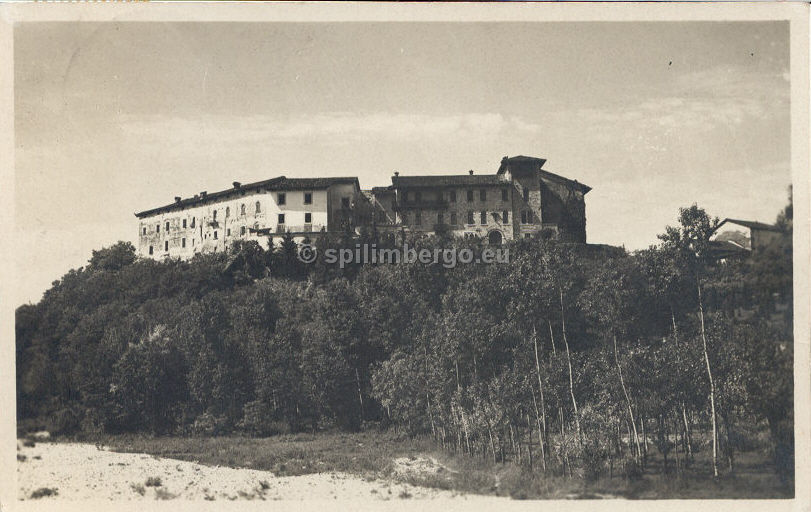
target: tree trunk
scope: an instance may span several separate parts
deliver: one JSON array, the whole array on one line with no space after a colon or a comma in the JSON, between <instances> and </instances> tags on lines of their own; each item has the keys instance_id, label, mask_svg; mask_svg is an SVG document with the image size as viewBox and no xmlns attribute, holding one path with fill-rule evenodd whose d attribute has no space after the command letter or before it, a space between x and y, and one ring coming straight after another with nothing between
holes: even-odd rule
<instances>
[{"instance_id":1,"label":"tree trunk","mask_svg":"<svg viewBox=\"0 0 811 512\"><path fill-rule=\"evenodd\" d=\"M545 411L545 405L544 390L541 373L536 332L535 326L533 326L533 337L534 351L536 367L537 377L539 385L540 400L541 404L541 415L543 431L543 437L546 438L547 425ZM536 412L537 410L537 403L536 405ZM534 392L533 394L533 400L534 398Z\"/></svg>"},{"instance_id":2,"label":"tree trunk","mask_svg":"<svg viewBox=\"0 0 811 512\"><path fill-rule=\"evenodd\" d=\"M356 380L357 389L358 393L360 409L360 420L362 425L364 419L364 406L361 386L359 376L359 372L357 368L355 368Z\"/></svg>"},{"instance_id":3,"label":"tree trunk","mask_svg":"<svg viewBox=\"0 0 811 512\"><path fill-rule=\"evenodd\" d=\"M633 439L636 447L637 463L641 457L641 450L637 431L630 398L625 385L621 367L618 357L618 353L616 335L614 335L613 338L614 356L617 369L622 390L626 400L627 409L628 411L630 424L633 425Z\"/></svg>"},{"instance_id":4,"label":"tree trunk","mask_svg":"<svg viewBox=\"0 0 811 512\"><path fill-rule=\"evenodd\" d=\"M542 466L542 470L546 473L546 465L545 446L546 426L542 427L541 421L535 396L534 390L530 387L532 394L534 407L539 430L538 434L540 449Z\"/></svg>"},{"instance_id":5,"label":"tree trunk","mask_svg":"<svg viewBox=\"0 0 811 512\"><path fill-rule=\"evenodd\" d=\"M573 378L570 352L566 332L562 289L559 287L560 307L561 313L562 335L565 346L568 367L569 387L571 397L573 406L573 412L578 438L578 444L582 447L583 443L582 432L579 419L577 404L573 388Z\"/></svg>"},{"instance_id":6,"label":"tree trunk","mask_svg":"<svg viewBox=\"0 0 811 512\"><path fill-rule=\"evenodd\" d=\"M684 433L686 449L685 465L693 457L692 448L692 443L689 423L687 418L685 400L681 395L683 395L683 391L681 389L677 391L680 396L680 405L684 426ZM673 333L677 351L677 358L678 358L676 366L677 374L677 379L680 385L681 383L681 370L680 370L682 362L681 357L681 348L673 307L670 307Z\"/></svg>"},{"instance_id":7,"label":"tree trunk","mask_svg":"<svg viewBox=\"0 0 811 512\"><path fill-rule=\"evenodd\" d=\"M549 330L552 349L552 355L556 357L556 348L554 340L553 330L552 328L551 321L547 320Z\"/></svg>"},{"instance_id":8,"label":"tree trunk","mask_svg":"<svg viewBox=\"0 0 811 512\"><path fill-rule=\"evenodd\" d=\"M718 476L718 445L717 422L715 402L715 386L712 374L708 351L708 345L706 336L704 315L700 284L697 278L698 303L699 309L701 336L702 340L704 357L709 381L710 393L711 418L713 442L712 444L713 452L713 474L716 479Z\"/></svg>"}]
</instances>

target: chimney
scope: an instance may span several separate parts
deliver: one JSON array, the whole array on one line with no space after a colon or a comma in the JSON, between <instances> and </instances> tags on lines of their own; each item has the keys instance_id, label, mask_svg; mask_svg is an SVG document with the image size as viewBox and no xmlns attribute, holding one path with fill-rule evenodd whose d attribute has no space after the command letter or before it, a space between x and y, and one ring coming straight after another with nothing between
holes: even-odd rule
<instances>
[{"instance_id":1,"label":"chimney","mask_svg":"<svg viewBox=\"0 0 811 512\"><path fill-rule=\"evenodd\" d=\"M399 172L397 171L395 171L394 174L395 177L399 176Z\"/></svg>"},{"instance_id":2,"label":"chimney","mask_svg":"<svg viewBox=\"0 0 811 512\"><path fill-rule=\"evenodd\" d=\"M504 156L501 161L502 164L506 163L509 159L507 156Z\"/></svg>"},{"instance_id":3,"label":"chimney","mask_svg":"<svg viewBox=\"0 0 811 512\"><path fill-rule=\"evenodd\" d=\"M233 182L233 187L236 189L240 188L241 184L240 182L236 181Z\"/></svg>"},{"instance_id":4,"label":"chimney","mask_svg":"<svg viewBox=\"0 0 811 512\"><path fill-rule=\"evenodd\" d=\"M181 201L181 197L180 196L176 196L174 197L175 203L179 203Z\"/></svg>"},{"instance_id":5,"label":"chimney","mask_svg":"<svg viewBox=\"0 0 811 512\"><path fill-rule=\"evenodd\" d=\"M207 195L207 191L201 191L199 195L203 200Z\"/></svg>"},{"instance_id":6,"label":"chimney","mask_svg":"<svg viewBox=\"0 0 811 512\"><path fill-rule=\"evenodd\" d=\"M474 171L473 170L469 170L469 174L472 175L474 174Z\"/></svg>"}]
</instances>

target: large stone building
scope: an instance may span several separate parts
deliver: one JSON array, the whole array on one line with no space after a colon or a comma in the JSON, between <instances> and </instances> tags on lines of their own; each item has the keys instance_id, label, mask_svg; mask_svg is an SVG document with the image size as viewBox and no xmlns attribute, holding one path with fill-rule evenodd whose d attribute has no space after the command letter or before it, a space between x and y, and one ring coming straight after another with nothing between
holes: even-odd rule
<instances>
[{"instance_id":1,"label":"large stone building","mask_svg":"<svg viewBox=\"0 0 811 512\"><path fill-rule=\"evenodd\" d=\"M200 252L215 252L224 250L236 240L258 240L265 248L273 238L289 232L300 239L314 233L353 229L352 211L355 201L362 197L356 177L331 178L287 178L283 176L244 185L234 181L232 188L214 193L202 192L187 200L176 197L174 203L136 213L139 223L139 255L158 259L166 257L189 258Z\"/></svg>"},{"instance_id":2,"label":"large stone building","mask_svg":"<svg viewBox=\"0 0 811 512\"><path fill-rule=\"evenodd\" d=\"M232 188L211 194L204 192L187 199L176 197L173 203L135 214L139 220L139 255L156 258L173 257L188 258L199 252L224 251L234 240L255 239L267 248L276 238L288 232L298 240L306 240L327 232L356 231L364 227L382 232L409 233L436 233L440 231L460 236L484 238L491 244L540 233L573 242L586 243L585 195L591 187L542 169L545 159L518 156L511 158L505 157L495 174L466 173L449 175L393 176L391 185L361 192L357 178L292 178L280 177L245 185L235 182Z\"/></svg>"},{"instance_id":3,"label":"large stone building","mask_svg":"<svg viewBox=\"0 0 811 512\"><path fill-rule=\"evenodd\" d=\"M374 188L367 195L376 207L375 225L379 228L393 227L409 231L433 233L441 230L459 236L476 236L497 244L505 240L531 236L544 231L563 240L582 243L586 243L585 194L592 189L585 185L542 169L546 160L532 157L518 156L511 158L505 157L495 174L478 174L471 171L466 174L409 176L393 175L391 186Z\"/></svg>"}]
</instances>

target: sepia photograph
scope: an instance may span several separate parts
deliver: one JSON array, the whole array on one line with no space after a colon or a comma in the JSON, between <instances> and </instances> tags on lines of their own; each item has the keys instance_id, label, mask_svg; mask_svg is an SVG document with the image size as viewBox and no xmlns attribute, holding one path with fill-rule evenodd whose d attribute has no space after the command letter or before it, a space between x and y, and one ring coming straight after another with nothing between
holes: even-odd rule
<instances>
[{"instance_id":1,"label":"sepia photograph","mask_svg":"<svg viewBox=\"0 0 811 512\"><path fill-rule=\"evenodd\" d=\"M265 5L242 18L139 17L146 6L114 16L31 18L9 25L12 140L4 301L10 321L2 388L17 458L4 464L13 491L0 506L85 502L200 502L337 500L341 508L453 500L457 509L504 507L519 500L698 500L777 500L790 506L807 484L808 408L808 111L808 66L808 4L754 11L750 19L710 17L560 18L561 11L525 4L456 20L436 6L401 6L386 20L379 4L357 12L330 5L337 19L307 19L318 7ZM441 6L462 16L474 6Z\"/></svg>"}]
</instances>

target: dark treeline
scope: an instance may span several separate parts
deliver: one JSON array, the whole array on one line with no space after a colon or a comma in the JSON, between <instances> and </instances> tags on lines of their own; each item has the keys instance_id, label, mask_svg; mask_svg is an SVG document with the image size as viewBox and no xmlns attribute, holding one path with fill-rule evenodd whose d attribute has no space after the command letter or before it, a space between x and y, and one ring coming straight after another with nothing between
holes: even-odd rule
<instances>
[{"instance_id":1,"label":"dark treeline","mask_svg":"<svg viewBox=\"0 0 811 512\"><path fill-rule=\"evenodd\" d=\"M667 228L658 246L629 254L622 249L562 243L540 238L509 243L510 263L444 268L441 264L357 265L344 269L317 263L305 266L296 259L296 244L288 237L274 251L264 251L255 243L238 243L226 254L197 255L191 262L139 260L128 242L94 252L88 265L57 280L38 304L20 306L16 313L18 419L60 433L245 434L260 435L327 428L359 429L370 421L434 438L447 449L563 475L597 476L610 470L631 476L644 472L651 452L664 459L664 471L686 471L699 453L710 454L715 474L735 471L735 455L756 444L772 453L782 479L793 479L793 394L791 206L777 218L785 233L773 246L742 260L719 263L709 258L707 241L717 221L695 206L681 210L679 226ZM480 242L437 236L411 240L418 247L465 247L480 251ZM324 237L317 242L320 250L374 241L382 248L386 242L366 233L361 239Z\"/></svg>"}]
</instances>

